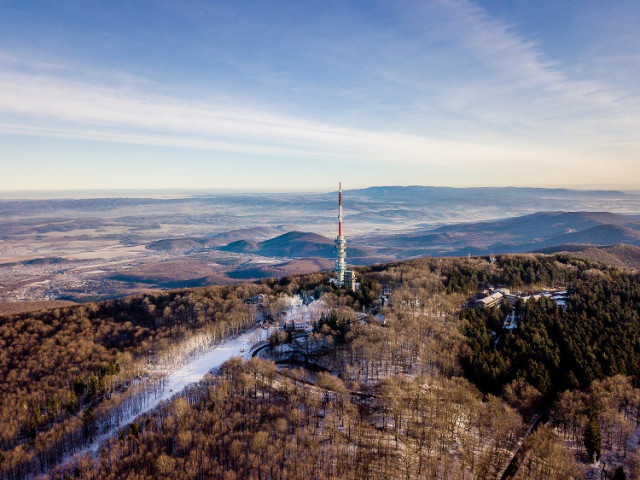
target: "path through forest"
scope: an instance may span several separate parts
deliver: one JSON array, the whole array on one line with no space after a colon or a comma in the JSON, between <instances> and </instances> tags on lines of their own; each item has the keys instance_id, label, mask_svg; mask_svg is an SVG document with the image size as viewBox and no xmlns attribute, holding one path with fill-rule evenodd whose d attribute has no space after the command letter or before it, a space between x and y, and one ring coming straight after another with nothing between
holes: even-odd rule
<instances>
[{"instance_id":1,"label":"path through forest","mask_svg":"<svg viewBox=\"0 0 640 480\"><path fill-rule=\"evenodd\" d=\"M150 397L147 404L134 415L123 418L115 427L100 435L89 445L62 460L59 465L64 464L71 460L76 459L88 452L96 453L103 442L117 433L123 427L129 424L139 416L157 407L162 401L166 401L183 391L186 386L202 380L207 373L221 365L226 361L235 356L250 357L251 346L268 338L273 329L254 328L237 337L213 346L208 350L200 352L193 357L183 366L165 377L164 388L162 393L154 397Z\"/></svg>"},{"instance_id":2,"label":"path through forest","mask_svg":"<svg viewBox=\"0 0 640 480\"><path fill-rule=\"evenodd\" d=\"M501 477L501 480L511 480L516 475L527 450L527 445L526 441L528 436L532 433L536 431L539 426L547 422L549 414L547 410L541 414L536 415L522 439L519 447Z\"/></svg>"}]
</instances>

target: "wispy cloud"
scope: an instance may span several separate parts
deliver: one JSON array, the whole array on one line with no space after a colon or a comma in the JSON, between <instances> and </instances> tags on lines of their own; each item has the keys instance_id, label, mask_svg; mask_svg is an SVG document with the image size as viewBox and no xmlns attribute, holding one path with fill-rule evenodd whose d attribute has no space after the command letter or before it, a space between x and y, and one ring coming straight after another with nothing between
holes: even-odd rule
<instances>
[{"instance_id":1,"label":"wispy cloud","mask_svg":"<svg viewBox=\"0 0 640 480\"><path fill-rule=\"evenodd\" d=\"M97 58L72 61L0 51L0 134L181 148L245 155L277 163L278 159L296 159L301 166L323 160L376 165L379 169L396 165L440 168L478 178L501 178L506 184L510 175L547 184L550 170L565 177L574 176L585 184L605 176L633 176L634 162L640 152L640 94L634 81L627 87L576 73L565 60L550 57L539 44L527 38L513 26L490 16L481 6L466 0L437 0L390 7L390 21L371 22L348 6L340 23L332 24L328 14L306 34L306 24L287 31L288 25L259 25L260 12L255 12L247 30L260 26L271 29L257 55L251 45L235 45L245 32L232 32L233 41L226 42L229 50L210 48L204 57L198 52L213 41L201 34L192 48L194 74L199 80L178 85L156 65L145 78L142 68L128 72L124 60L113 68ZM281 47L296 60L288 61ZM293 21L306 18L303 10ZM286 45L279 43L281 36L289 39ZM173 57L177 63L188 55ZM334 29L322 36L327 25Z\"/></svg>"},{"instance_id":2,"label":"wispy cloud","mask_svg":"<svg viewBox=\"0 0 640 480\"><path fill-rule=\"evenodd\" d=\"M579 77L570 75L571 66L549 58L537 43L525 38L510 25L489 16L485 10L476 4L465 0L426 3L423 13L439 20L438 35L449 40L444 54L464 59L464 65L459 71L461 79L441 89L442 107L485 123L487 127L501 128L508 134L531 136L547 135L549 140L566 134L597 134L599 129L615 126L624 129L623 135L630 132L631 122L637 121L640 110L640 93L585 76Z\"/></svg>"},{"instance_id":3,"label":"wispy cloud","mask_svg":"<svg viewBox=\"0 0 640 480\"><path fill-rule=\"evenodd\" d=\"M5 119L0 125L0 132L17 134L53 136L78 139L172 146L244 153L253 155L286 156L312 160L321 158L346 159L364 162L394 162L428 164L475 161L498 163L518 157L534 158L534 153L528 153L515 146L480 144L471 142L447 141L393 132L369 131L350 128L256 110L189 101L132 90L102 87L48 77L19 74L0 74L0 89L4 94L0 99L0 111Z\"/></svg>"}]
</instances>

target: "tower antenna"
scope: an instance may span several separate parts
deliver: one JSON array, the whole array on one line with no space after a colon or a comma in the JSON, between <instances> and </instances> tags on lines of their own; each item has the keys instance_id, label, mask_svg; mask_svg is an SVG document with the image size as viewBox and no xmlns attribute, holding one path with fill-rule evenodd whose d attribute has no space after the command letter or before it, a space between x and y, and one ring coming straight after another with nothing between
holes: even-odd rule
<instances>
[{"instance_id":1,"label":"tower antenna","mask_svg":"<svg viewBox=\"0 0 640 480\"><path fill-rule=\"evenodd\" d=\"M337 276L337 285L340 287L344 285L346 265L346 242L343 235L342 226L343 215L342 208L342 186L340 181L339 183L339 197L338 205L339 209L338 216L338 235L335 240L336 250L336 260L335 269Z\"/></svg>"}]
</instances>

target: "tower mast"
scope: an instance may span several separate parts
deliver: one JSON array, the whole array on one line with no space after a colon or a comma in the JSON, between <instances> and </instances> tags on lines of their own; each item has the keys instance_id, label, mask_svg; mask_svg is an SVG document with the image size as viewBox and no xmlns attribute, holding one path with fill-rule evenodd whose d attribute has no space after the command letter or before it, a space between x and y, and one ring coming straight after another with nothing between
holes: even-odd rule
<instances>
[{"instance_id":1,"label":"tower mast","mask_svg":"<svg viewBox=\"0 0 640 480\"><path fill-rule=\"evenodd\" d=\"M342 221L343 217L342 206L342 193L341 182L339 182L339 208L338 223L339 227L338 236L342 236Z\"/></svg>"},{"instance_id":2,"label":"tower mast","mask_svg":"<svg viewBox=\"0 0 640 480\"><path fill-rule=\"evenodd\" d=\"M335 240L336 248L336 262L335 269L337 276L337 282L338 286L344 286L344 278L346 267L346 242L343 235L342 226L343 215L342 210L342 191L341 182L339 182L339 200L338 205L339 209L338 216L338 235Z\"/></svg>"}]
</instances>

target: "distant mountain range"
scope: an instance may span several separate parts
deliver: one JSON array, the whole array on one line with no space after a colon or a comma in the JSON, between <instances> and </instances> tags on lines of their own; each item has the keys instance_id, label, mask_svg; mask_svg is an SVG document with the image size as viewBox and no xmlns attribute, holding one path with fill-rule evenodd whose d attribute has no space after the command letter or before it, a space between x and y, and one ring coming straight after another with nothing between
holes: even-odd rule
<instances>
[{"instance_id":1,"label":"distant mountain range","mask_svg":"<svg viewBox=\"0 0 640 480\"><path fill-rule=\"evenodd\" d=\"M533 214L499 220L454 224L432 229L418 229L409 233L391 234L373 234L348 239L348 261L357 264L367 264L388 260L424 256L453 256L470 254L475 255L530 252L561 245L610 245L623 244L640 246L640 217L603 212L539 212ZM234 230L210 237L190 237L158 240L147 245L148 249L176 253L190 253L207 251L212 249L239 254L288 259L317 258L332 259L335 255L334 240L313 232L293 231L281 234L279 229L268 227L255 227Z\"/></svg>"},{"instance_id":2,"label":"distant mountain range","mask_svg":"<svg viewBox=\"0 0 640 480\"><path fill-rule=\"evenodd\" d=\"M399 257L438 255L452 255L525 252L557 245L585 244L598 245L628 244L640 246L640 219L634 216L616 214L605 212L539 212L534 214L492 221L456 224L428 230L422 230L404 234L372 236L363 239L363 243L374 244L388 252L395 250Z\"/></svg>"},{"instance_id":3,"label":"distant mountain range","mask_svg":"<svg viewBox=\"0 0 640 480\"><path fill-rule=\"evenodd\" d=\"M252 227L248 228L238 229L207 237L188 237L164 239L152 242L147 245L148 249L167 252L180 253L187 253L198 252L228 244L231 242L245 241L249 242L249 238L253 242L264 239L270 238L281 232L278 229L270 227Z\"/></svg>"},{"instance_id":4,"label":"distant mountain range","mask_svg":"<svg viewBox=\"0 0 640 480\"><path fill-rule=\"evenodd\" d=\"M0 299L20 298L35 300L62 298L77 300L121 296L150 289L223 283L333 268L337 209L337 191L325 193L309 192L290 193L152 192L118 192L129 197L79 198L0 199ZM458 188L423 186L380 186L342 191L348 265L364 265L400 259L429 256L480 255L562 249L601 258L612 264L633 264L635 254L629 246L640 246L640 192L526 188ZM627 244L617 250L607 246Z\"/></svg>"}]
</instances>

